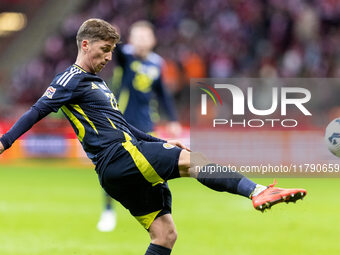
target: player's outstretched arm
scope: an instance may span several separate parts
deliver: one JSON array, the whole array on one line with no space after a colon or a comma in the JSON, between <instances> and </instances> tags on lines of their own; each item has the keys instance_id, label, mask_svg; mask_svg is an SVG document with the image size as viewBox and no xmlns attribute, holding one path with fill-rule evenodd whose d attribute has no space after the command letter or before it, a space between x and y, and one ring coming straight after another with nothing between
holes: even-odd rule
<instances>
[{"instance_id":1,"label":"player's outstretched arm","mask_svg":"<svg viewBox=\"0 0 340 255\"><path fill-rule=\"evenodd\" d=\"M0 142L1 142L5 150L9 148L18 138L30 129L36 123L52 112L57 112L59 108L66 104L71 100L77 96L77 94L73 92L77 87L80 77L79 75L75 75L69 77L73 79L71 80L64 86L60 86L54 82L52 82L40 99L19 119L9 131L0 138Z\"/></svg>"},{"instance_id":2,"label":"player's outstretched arm","mask_svg":"<svg viewBox=\"0 0 340 255\"><path fill-rule=\"evenodd\" d=\"M35 107L34 106L24 114L13 126L9 131L0 138L0 153L1 153L5 150L11 147L11 146L19 137L30 129L37 122L48 114L49 112L44 113L40 111Z\"/></svg>"}]
</instances>

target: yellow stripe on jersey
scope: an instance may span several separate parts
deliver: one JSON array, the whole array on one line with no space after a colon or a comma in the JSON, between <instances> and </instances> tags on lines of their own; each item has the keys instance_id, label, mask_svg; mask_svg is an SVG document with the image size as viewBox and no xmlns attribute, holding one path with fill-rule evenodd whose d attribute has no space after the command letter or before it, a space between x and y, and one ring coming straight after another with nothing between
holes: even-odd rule
<instances>
[{"instance_id":1,"label":"yellow stripe on jersey","mask_svg":"<svg viewBox=\"0 0 340 255\"><path fill-rule=\"evenodd\" d=\"M113 122L108 118L107 118L115 130L116 129L117 129Z\"/></svg>"},{"instance_id":2,"label":"yellow stripe on jersey","mask_svg":"<svg viewBox=\"0 0 340 255\"><path fill-rule=\"evenodd\" d=\"M120 111L124 114L125 111L127 107L130 95L130 93L128 89L122 89L122 90L119 97L118 103Z\"/></svg>"},{"instance_id":3,"label":"yellow stripe on jersey","mask_svg":"<svg viewBox=\"0 0 340 255\"><path fill-rule=\"evenodd\" d=\"M123 147L128 151L132 158L135 164L146 180L152 184L152 186L154 186L158 184L164 183L164 180L161 178L141 152L140 152L136 146L131 143L131 138L128 134L124 132L125 137L127 141L122 143Z\"/></svg>"},{"instance_id":4,"label":"yellow stripe on jersey","mask_svg":"<svg viewBox=\"0 0 340 255\"><path fill-rule=\"evenodd\" d=\"M154 220L158 214L161 210L159 210L154 212L153 212L146 215L140 216L135 216L135 217L140 224L146 229L148 230L151 224Z\"/></svg>"},{"instance_id":5,"label":"yellow stripe on jersey","mask_svg":"<svg viewBox=\"0 0 340 255\"><path fill-rule=\"evenodd\" d=\"M125 137L125 140L128 141L132 140L132 138L125 132L123 132Z\"/></svg>"},{"instance_id":6,"label":"yellow stripe on jersey","mask_svg":"<svg viewBox=\"0 0 340 255\"><path fill-rule=\"evenodd\" d=\"M71 122L76 126L78 130L78 134L77 135L78 139L82 142L85 135L85 129L81 122L77 119L74 115L66 106L62 106L61 108L63 112L67 115Z\"/></svg>"},{"instance_id":7,"label":"yellow stripe on jersey","mask_svg":"<svg viewBox=\"0 0 340 255\"><path fill-rule=\"evenodd\" d=\"M71 104L70 106L72 107L84 117L84 118L91 126L95 131L98 135L98 132L93 122L92 122L81 108L79 105L77 105Z\"/></svg>"}]
</instances>

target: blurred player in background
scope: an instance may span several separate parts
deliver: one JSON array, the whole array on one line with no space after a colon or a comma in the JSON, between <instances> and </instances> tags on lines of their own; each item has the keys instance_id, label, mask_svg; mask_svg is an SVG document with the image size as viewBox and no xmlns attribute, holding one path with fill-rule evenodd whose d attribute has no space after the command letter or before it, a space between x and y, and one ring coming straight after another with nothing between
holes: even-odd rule
<instances>
[{"instance_id":1,"label":"blurred player in background","mask_svg":"<svg viewBox=\"0 0 340 255\"><path fill-rule=\"evenodd\" d=\"M99 19L89 19L80 26L77 35L78 55L75 63L61 73L57 74L43 95L14 125L9 131L0 138L0 154L7 149L23 134L41 119L61 108L74 130L85 151L94 164L100 183L104 190L123 205L149 233L151 241L145 255L170 255L177 238L175 225L171 215L172 207L171 193L166 181L182 177L193 177L201 183L212 190L237 194L252 200L254 208L262 211L280 202L293 202L304 197L307 192L303 189L282 189L274 187L275 183L267 187L255 183L237 172L227 171L210 171L206 169L215 169L219 166L208 161L198 154L191 153L189 149L179 141L175 140L166 141L149 135L137 129L128 123L123 117L113 94L107 86L104 80L97 75L112 58L112 52L120 38L116 30L108 23ZM197 170L196 166L204 167ZM258 233L265 234L265 230Z\"/></svg>"},{"instance_id":2,"label":"blurred player in background","mask_svg":"<svg viewBox=\"0 0 340 255\"><path fill-rule=\"evenodd\" d=\"M104 190L104 208L102 212L99 220L97 224L97 229L102 232L109 232L114 230L116 226L117 220L117 214L115 210L114 204L112 199Z\"/></svg>"},{"instance_id":3,"label":"blurred player in background","mask_svg":"<svg viewBox=\"0 0 340 255\"><path fill-rule=\"evenodd\" d=\"M154 96L156 96L160 105L162 105L170 120L167 124L167 130L170 137L176 137L180 135L181 130L181 126L177 120L175 109L172 98L168 93L162 79L162 68L163 60L159 55L152 51L156 43L156 38L154 33L153 26L150 22L142 20L131 25L129 33L129 44L125 45L117 45L115 52L117 66L114 71L113 80L113 91L118 97L118 106L127 122L144 132L155 135L154 128L153 115L158 114L150 106L152 101L155 102ZM116 222L116 215L111 198L106 193L104 196L104 210L96 227L101 231L109 231L113 230Z\"/></svg>"},{"instance_id":4,"label":"blurred player in background","mask_svg":"<svg viewBox=\"0 0 340 255\"><path fill-rule=\"evenodd\" d=\"M155 95L159 102L163 107L170 121L167 125L168 129L169 135L173 137L178 136L182 128L177 120L175 108L173 101L166 88L163 82L162 75L162 70L163 60L159 55L152 51L156 44L156 38L154 33L153 26L150 22L142 20L131 25L129 33L129 44L121 46L119 44L115 50L118 67L115 68L113 79L113 88L118 96L118 101L119 107L125 118L132 125L144 132L151 133L154 131L154 125L153 116L155 109L150 108L151 101L154 100Z\"/></svg>"}]
</instances>

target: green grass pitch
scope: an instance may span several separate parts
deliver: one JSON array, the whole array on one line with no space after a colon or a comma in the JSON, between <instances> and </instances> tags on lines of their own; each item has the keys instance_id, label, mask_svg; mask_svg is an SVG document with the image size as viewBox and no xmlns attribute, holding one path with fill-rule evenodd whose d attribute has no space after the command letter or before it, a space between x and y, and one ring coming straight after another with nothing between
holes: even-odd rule
<instances>
[{"instance_id":1,"label":"green grass pitch","mask_svg":"<svg viewBox=\"0 0 340 255\"><path fill-rule=\"evenodd\" d=\"M96 230L96 224L102 208L102 195L96 174L92 166L66 163L58 160L34 160L7 164L0 163L0 255L7 255L47 255L69 255L73 254L89 255L124 254L122 255L144 254L149 242L148 234L121 205L117 205L118 223L114 233L101 233ZM218 193L210 190L191 179L171 180L169 184L173 194L173 217L176 223L178 238L172 254L195 255L219 254L250 255L324 254L331 255L340 254L340 206L339 199L340 179L294 179L283 178L277 180L280 187L301 187L309 190L306 199L290 205L282 204L273 207L271 211L263 213L253 210L250 200L226 193ZM256 181L267 185L271 183L272 179L256 179Z\"/></svg>"}]
</instances>

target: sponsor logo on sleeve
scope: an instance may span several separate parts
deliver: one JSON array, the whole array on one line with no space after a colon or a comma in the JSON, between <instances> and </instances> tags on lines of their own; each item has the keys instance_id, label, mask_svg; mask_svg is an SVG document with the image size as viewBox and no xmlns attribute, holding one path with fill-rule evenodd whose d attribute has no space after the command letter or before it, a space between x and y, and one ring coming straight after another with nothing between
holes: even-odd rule
<instances>
[{"instance_id":1,"label":"sponsor logo on sleeve","mask_svg":"<svg viewBox=\"0 0 340 255\"><path fill-rule=\"evenodd\" d=\"M45 96L50 99L52 99L54 94L55 94L56 90L57 89L51 86L49 86L45 92L43 96Z\"/></svg>"}]
</instances>

